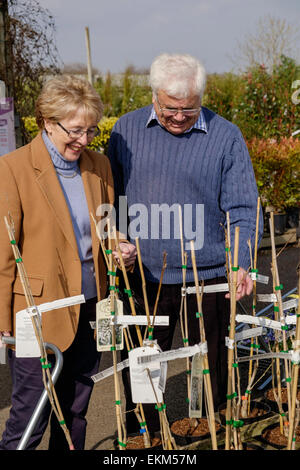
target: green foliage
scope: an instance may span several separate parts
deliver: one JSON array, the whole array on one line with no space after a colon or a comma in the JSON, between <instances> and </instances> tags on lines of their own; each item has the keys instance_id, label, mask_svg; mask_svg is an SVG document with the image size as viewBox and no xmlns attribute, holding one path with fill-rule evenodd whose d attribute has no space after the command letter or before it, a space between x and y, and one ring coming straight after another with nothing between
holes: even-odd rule
<instances>
[{"instance_id":1,"label":"green foliage","mask_svg":"<svg viewBox=\"0 0 300 470\"><path fill-rule=\"evenodd\" d=\"M104 79L99 79L94 85L95 89L97 90L104 104L104 115L108 117L116 116L120 116L126 113L147 105L151 104L152 100L152 92L143 75L133 74L132 67L127 67L124 73L116 79L113 78L109 71Z\"/></svg>"},{"instance_id":2,"label":"green foliage","mask_svg":"<svg viewBox=\"0 0 300 470\"><path fill-rule=\"evenodd\" d=\"M244 94L236 104L233 120L241 129L246 139L250 139L254 137L265 138L280 138L284 136L290 136L299 122L300 114L300 109L291 101L291 88L297 67L294 61L282 55L280 64L274 69L272 74L268 73L263 65L250 69L244 77Z\"/></svg>"},{"instance_id":3,"label":"green foliage","mask_svg":"<svg viewBox=\"0 0 300 470\"><path fill-rule=\"evenodd\" d=\"M235 109L243 95L245 86L244 79L240 76L231 73L227 73L222 75L218 74L214 74L208 75L206 88L203 100L203 105L230 121L234 120Z\"/></svg>"},{"instance_id":4,"label":"green foliage","mask_svg":"<svg viewBox=\"0 0 300 470\"><path fill-rule=\"evenodd\" d=\"M107 153L107 150L110 136L113 126L118 118L116 117L103 117L99 123L98 126L100 130L100 135L94 138L90 145L87 147L93 150L103 153ZM27 117L23 118L24 126L28 135L30 140L36 136L39 130L34 117Z\"/></svg>"},{"instance_id":5,"label":"green foliage","mask_svg":"<svg viewBox=\"0 0 300 470\"><path fill-rule=\"evenodd\" d=\"M290 207L300 207L300 201L299 183L300 175L300 140L292 137L287 138L283 138L277 141L273 138L264 139L254 138L247 143L253 166L256 178L258 189L264 206L272 206L277 212L284 211Z\"/></svg>"}]
</instances>

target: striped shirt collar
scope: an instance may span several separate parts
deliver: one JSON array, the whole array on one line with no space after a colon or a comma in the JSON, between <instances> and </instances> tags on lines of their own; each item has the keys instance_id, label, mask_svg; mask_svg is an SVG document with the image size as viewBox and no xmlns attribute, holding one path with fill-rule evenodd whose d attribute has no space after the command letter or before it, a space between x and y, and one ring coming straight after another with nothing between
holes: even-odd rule
<instances>
[{"instance_id":1,"label":"striped shirt collar","mask_svg":"<svg viewBox=\"0 0 300 470\"><path fill-rule=\"evenodd\" d=\"M197 120L191 128L190 128L183 133L185 133L189 132L193 129L197 129L202 131L206 133L208 132L207 125L204 114L202 108L201 108L199 116ZM156 120L161 127L163 127L160 122L157 115L153 105L152 106L152 107L150 115L148 120L146 124L146 127L148 127L151 121Z\"/></svg>"}]
</instances>

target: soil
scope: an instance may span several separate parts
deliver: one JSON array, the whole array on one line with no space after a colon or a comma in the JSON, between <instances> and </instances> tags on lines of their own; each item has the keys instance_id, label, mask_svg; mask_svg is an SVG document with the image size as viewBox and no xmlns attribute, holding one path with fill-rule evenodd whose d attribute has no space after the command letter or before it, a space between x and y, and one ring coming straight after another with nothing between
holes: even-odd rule
<instances>
[{"instance_id":1,"label":"soil","mask_svg":"<svg viewBox=\"0 0 300 470\"><path fill-rule=\"evenodd\" d=\"M272 445L273 444L285 446L287 445L288 441L287 437L284 436L280 431L280 425L278 425L278 426L267 429L263 431L262 436L262 437ZM300 442L300 428L299 425L296 429L296 442Z\"/></svg>"},{"instance_id":2,"label":"soil","mask_svg":"<svg viewBox=\"0 0 300 470\"><path fill-rule=\"evenodd\" d=\"M269 411L261 408L257 408L255 407L250 409L250 412L247 416L247 418L256 418L264 415L268 413L269 413ZM225 416L226 414L226 408L224 409L219 410L219 413ZM243 420L244 418L243 419L240 415L239 419Z\"/></svg>"},{"instance_id":3,"label":"soil","mask_svg":"<svg viewBox=\"0 0 300 470\"><path fill-rule=\"evenodd\" d=\"M209 427L208 423L207 418L185 418L175 421L171 426L171 430L174 435L183 436L194 436L192 437L202 436L210 433ZM217 432L221 427L219 423L215 422L216 430Z\"/></svg>"},{"instance_id":4,"label":"soil","mask_svg":"<svg viewBox=\"0 0 300 470\"><path fill-rule=\"evenodd\" d=\"M129 437L127 441L126 450L143 449L145 449L143 436L142 435L140 436ZM151 440L151 447L155 447L161 445L161 439L158 437L153 437Z\"/></svg>"},{"instance_id":5,"label":"soil","mask_svg":"<svg viewBox=\"0 0 300 470\"><path fill-rule=\"evenodd\" d=\"M274 394L273 389L269 389L266 393L265 397L271 401L275 401L275 397ZM287 394L287 390L286 388L282 388L281 391L282 402L285 403L289 402L288 401ZM300 400L300 390L298 390L297 393L297 399ZM275 388L275 391L278 395L278 391L277 388Z\"/></svg>"}]
</instances>

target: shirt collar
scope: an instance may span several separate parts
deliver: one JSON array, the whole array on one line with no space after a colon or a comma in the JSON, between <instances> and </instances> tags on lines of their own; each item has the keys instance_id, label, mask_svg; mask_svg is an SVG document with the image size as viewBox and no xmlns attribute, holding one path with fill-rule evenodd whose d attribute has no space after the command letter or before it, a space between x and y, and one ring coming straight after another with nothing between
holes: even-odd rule
<instances>
[{"instance_id":1,"label":"shirt collar","mask_svg":"<svg viewBox=\"0 0 300 470\"><path fill-rule=\"evenodd\" d=\"M183 133L185 133L189 132L193 129L197 129L202 131L206 133L208 132L207 128L207 124L205 118L202 108L201 108L199 116L197 120L191 128L190 128ZM152 107L150 115L146 124L146 127L148 127L151 121L156 120L158 124L162 127L163 127L160 122L156 112L153 105L152 106Z\"/></svg>"}]
</instances>

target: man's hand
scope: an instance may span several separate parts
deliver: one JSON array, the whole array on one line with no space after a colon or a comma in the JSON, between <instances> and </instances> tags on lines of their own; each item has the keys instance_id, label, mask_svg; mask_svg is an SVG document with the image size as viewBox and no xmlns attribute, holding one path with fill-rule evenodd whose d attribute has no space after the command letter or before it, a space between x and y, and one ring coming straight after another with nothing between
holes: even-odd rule
<instances>
[{"instance_id":1,"label":"man's hand","mask_svg":"<svg viewBox=\"0 0 300 470\"><path fill-rule=\"evenodd\" d=\"M2 336L11 336L11 332L9 331L0 331L0 349L4 344L2 342Z\"/></svg>"},{"instance_id":2,"label":"man's hand","mask_svg":"<svg viewBox=\"0 0 300 470\"><path fill-rule=\"evenodd\" d=\"M131 266L135 261L137 253L135 245L128 243L121 242L120 241L119 246L121 252L125 267ZM120 264L119 256L117 250L113 250L113 255L118 264Z\"/></svg>"},{"instance_id":3,"label":"man's hand","mask_svg":"<svg viewBox=\"0 0 300 470\"><path fill-rule=\"evenodd\" d=\"M237 273L237 282L236 299L237 301L241 299L246 295L250 295L252 291L253 287L253 282L249 275L248 274L243 268L239 268L238 272ZM225 298L229 299L230 298L230 294L229 293L225 295Z\"/></svg>"}]
</instances>

